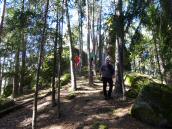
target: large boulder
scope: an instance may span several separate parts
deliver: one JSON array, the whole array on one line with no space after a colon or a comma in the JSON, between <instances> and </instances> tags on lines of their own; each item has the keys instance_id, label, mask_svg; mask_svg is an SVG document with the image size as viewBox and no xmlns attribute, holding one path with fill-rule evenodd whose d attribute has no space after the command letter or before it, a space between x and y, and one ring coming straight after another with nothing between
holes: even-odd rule
<instances>
[{"instance_id":1,"label":"large boulder","mask_svg":"<svg viewBox=\"0 0 172 129\"><path fill-rule=\"evenodd\" d=\"M135 118L150 124L157 126L170 127L171 129L172 125L172 104L171 100L172 96L172 87L164 85L158 84L154 82L155 83L149 83L149 85L143 87L143 88L139 94L131 110L131 113L134 118L135 116Z\"/></svg>"},{"instance_id":2,"label":"large boulder","mask_svg":"<svg viewBox=\"0 0 172 129\"><path fill-rule=\"evenodd\" d=\"M130 98L136 98L140 92L143 88L145 86L149 85L150 83L154 83L154 82L150 77L149 79L146 75L134 73L130 73L129 75L128 73L125 77L124 81L125 85L129 87L129 89L126 93L126 96Z\"/></svg>"}]
</instances>

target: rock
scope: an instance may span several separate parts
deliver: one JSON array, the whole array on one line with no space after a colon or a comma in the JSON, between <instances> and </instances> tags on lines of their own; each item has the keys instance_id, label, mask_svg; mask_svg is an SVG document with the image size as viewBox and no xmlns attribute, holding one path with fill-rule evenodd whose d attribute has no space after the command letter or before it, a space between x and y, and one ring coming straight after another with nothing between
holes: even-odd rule
<instances>
[{"instance_id":1,"label":"rock","mask_svg":"<svg viewBox=\"0 0 172 129\"><path fill-rule=\"evenodd\" d=\"M154 83L154 81L146 76L147 75L143 75L134 73L130 73L129 75L128 73L125 77L125 83L124 81L125 85L126 85L130 88L129 89L126 93L126 96L130 98L136 98L140 92L143 88L145 86L149 85L150 83Z\"/></svg>"},{"instance_id":2,"label":"rock","mask_svg":"<svg viewBox=\"0 0 172 129\"><path fill-rule=\"evenodd\" d=\"M140 120L153 125L165 127L172 127L172 105L171 101L172 95L172 88L169 86L167 86L155 83L150 83L149 85L145 86L144 86L134 104L131 111L132 116Z\"/></svg>"}]
</instances>

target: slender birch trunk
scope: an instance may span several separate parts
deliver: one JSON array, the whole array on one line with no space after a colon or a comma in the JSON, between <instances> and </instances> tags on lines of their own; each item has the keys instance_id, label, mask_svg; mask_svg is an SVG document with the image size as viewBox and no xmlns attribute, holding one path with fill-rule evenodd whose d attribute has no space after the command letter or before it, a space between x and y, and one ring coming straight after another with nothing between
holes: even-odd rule
<instances>
[{"instance_id":1,"label":"slender birch trunk","mask_svg":"<svg viewBox=\"0 0 172 129\"><path fill-rule=\"evenodd\" d=\"M71 76L71 87L73 91L75 91L77 87L76 86L76 81L74 68L73 53L73 41L71 31L70 21L68 7L68 0L65 0L65 6L66 12L67 24L69 37L70 43L69 44L70 58L70 62Z\"/></svg>"}]
</instances>

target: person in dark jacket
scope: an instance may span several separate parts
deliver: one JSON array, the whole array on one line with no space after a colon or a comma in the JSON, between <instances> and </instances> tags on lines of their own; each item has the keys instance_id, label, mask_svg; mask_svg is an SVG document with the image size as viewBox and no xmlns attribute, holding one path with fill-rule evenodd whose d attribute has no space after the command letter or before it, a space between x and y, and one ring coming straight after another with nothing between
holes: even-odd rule
<instances>
[{"instance_id":1,"label":"person in dark jacket","mask_svg":"<svg viewBox=\"0 0 172 129\"><path fill-rule=\"evenodd\" d=\"M115 72L113 65L111 63L111 59L108 55L105 60L105 65L104 63L101 67L101 72L103 84L103 91L105 99L108 99L113 98L111 96L113 85L113 79L112 79ZM107 93L107 90L107 83L109 83L109 89Z\"/></svg>"}]
</instances>

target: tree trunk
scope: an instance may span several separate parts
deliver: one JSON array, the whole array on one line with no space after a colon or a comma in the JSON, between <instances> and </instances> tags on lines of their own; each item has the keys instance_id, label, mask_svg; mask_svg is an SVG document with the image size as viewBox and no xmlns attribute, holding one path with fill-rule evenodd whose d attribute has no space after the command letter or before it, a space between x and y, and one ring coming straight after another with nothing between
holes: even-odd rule
<instances>
[{"instance_id":1,"label":"tree trunk","mask_svg":"<svg viewBox=\"0 0 172 129\"><path fill-rule=\"evenodd\" d=\"M88 62L88 70L89 84L90 86L93 85L93 77L91 65L92 65L92 60L90 56L90 11L89 4L89 0L85 1L87 2L87 50L88 54L87 52Z\"/></svg>"},{"instance_id":2,"label":"tree trunk","mask_svg":"<svg viewBox=\"0 0 172 129\"><path fill-rule=\"evenodd\" d=\"M116 34L116 73L115 78L116 76L116 82L115 82L116 84L115 93L117 97L124 97L124 91L123 74L123 56L124 40L124 28L122 8L122 0L115 0L116 6L116 29L117 27Z\"/></svg>"},{"instance_id":3,"label":"tree trunk","mask_svg":"<svg viewBox=\"0 0 172 129\"><path fill-rule=\"evenodd\" d=\"M21 74L20 87L19 92L20 90L20 94L23 94L23 88L25 85L25 77L26 63L26 43L25 38L24 29L21 25L21 37L22 51L22 63ZM21 19L23 22L22 18L23 20L24 10L24 2L26 1L22 0L22 6L21 15L22 17Z\"/></svg>"},{"instance_id":4,"label":"tree trunk","mask_svg":"<svg viewBox=\"0 0 172 129\"><path fill-rule=\"evenodd\" d=\"M1 21L0 28L0 39L2 34L3 28L3 23L5 15L6 5L6 0L4 0L3 8L2 13ZM0 43L1 43L1 42L0 41Z\"/></svg>"},{"instance_id":5,"label":"tree trunk","mask_svg":"<svg viewBox=\"0 0 172 129\"><path fill-rule=\"evenodd\" d=\"M15 60L15 71L14 80L13 91L12 95L14 99L18 94L19 84L19 54L20 50L19 46L16 47L18 47L16 51Z\"/></svg>"},{"instance_id":6,"label":"tree trunk","mask_svg":"<svg viewBox=\"0 0 172 129\"><path fill-rule=\"evenodd\" d=\"M100 13L99 16L100 14L99 19L99 31L98 29L99 33L99 69L101 67L102 63L102 55L103 45L101 32L102 27L101 29L102 24L101 26L102 22L101 24L102 20L101 22L102 18L101 16L102 10L102 0L101 1Z\"/></svg>"},{"instance_id":7,"label":"tree trunk","mask_svg":"<svg viewBox=\"0 0 172 129\"><path fill-rule=\"evenodd\" d=\"M78 20L79 26L78 24L79 32L79 42L80 42L79 46L79 50L80 64L80 70L79 70L81 74L82 62L83 48L83 39L82 26L82 13L81 0L78 0Z\"/></svg>"},{"instance_id":8,"label":"tree trunk","mask_svg":"<svg viewBox=\"0 0 172 129\"><path fill-rule=\"evenodd\" d=\"M55 86L56 81L57 69L57 50L58 36L58 11L55 13L57 13L56 16L56 31L55 35L54 50L54 59L53 72L52 87L52 106L54 107L56 104L55 99L56 101L55 96L56 91Z\"/></svg>"},{"instance_id":9,"label":"tree trunk","mask_svg":"<svg viewBox=\"0 0 172 129\"><path fill-rule=\"evenodd\" d=\"M58 107L57 105L58 109L58 115L57 113L59 119L60 117L60 106L61 108L60 99L60 94L61 80L60 81L61 73L61 60L62 56L61 58L62 52L63 47L62 49L63 35L63 29L64 15L64 0L62 2L62 20L60 25L60 20L59 23L59 28L58 26L59 30L59 39L60 37L59 46L59 56L58 71Z\"/></svg>"},{"instance_id":10,"label":"tree trunk","mask_svg":"<svg viewBox=\"0 0 172 129\"><path fill-rule=\"evenodd\" d=\"M69 45L70 57L70 62L71 76L71 87L74 92L76 89L76 84L75 73L74 69L73 54L73 41L71 31L70 25L70 21L68 9L68 0L65 0L66 13L67 23L69 37L70 41Z\"/></svg>"},{"instance_id":11,"label":"tree trunk","mask_svg":"<svg viewBox=\"0 0 172 129\"><path fill-rule=\"evenodd\" d=\"M91 35L92 39L92 44L93 46L92 57L93 55L92 60L92 65L91 63L92 67L92 70L94 74L96 74L96 70L95 66L96 62L96 48L95 35L95 27L94 29L95 21L95 17L94 19L95 12L94 14L95 8L95 0L92 0L93 4L92 9L92 37Z\"/></svg>"},{"instance_id":12,"label":"tree trunk","mask_svg":"<svg viewBox=\"0 0 172 129\"><path fill-rule=\"evenodd\" d=\"M2 13L0 25L0 45L1 43L1 38L3 30L3 23L5 15L6 5L6 0L4 0L3 8ZM0 61L0 94L1 96L2 82L2 69L1 66L2 68L1 60ZM1 59L1 56L0 58Z\"/></svg>"},{"instance_id":13,"label":"tree trunk","mask_svg":"<svg viewBox=\"0 0 172 129\"><path fill-rule=\"evenodd\" d=\"M37 111L37 102L38 92L40 84L39 80L40 78L40 74L41 68L43 61L44 53L43 55L44 51L43 53L44 49L44 45L46 40L46 30L47 20L48 12L49 4L49 0L47 0L45 13L44 18L44 25L42 35L40 46L40 51L39 56L37 69L36 80L36 84L34 98L33 109L32 124L32 129L36 129L37 124L36 126Z\"/></svg>"},{"instance_id":14,"label":"tree trunk","mask_svg":"<svg viewBox=\"0 0 172 129\"><path fill-rule=\"evenodd\" d=\"M159 56L160 56L158 50L157 46L157 42L155 38L157 37L153 37L154 41L155 50L154 48L155 52L156 62L158 65L158 71L161 79L161 83L163 83L163 78L160 65Z\"/></svg>"}]
</instances>

